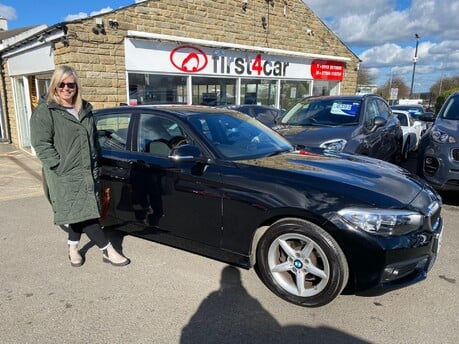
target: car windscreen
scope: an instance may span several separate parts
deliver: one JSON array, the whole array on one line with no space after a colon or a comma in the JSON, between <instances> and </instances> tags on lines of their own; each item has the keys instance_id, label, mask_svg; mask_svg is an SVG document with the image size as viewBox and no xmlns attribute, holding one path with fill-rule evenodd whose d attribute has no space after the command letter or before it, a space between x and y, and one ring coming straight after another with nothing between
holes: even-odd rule
<instances>
[{"instance_id":1,"label":"car windscreen","mask_svg":"<svg viewBox=\"0 0 459 344\"><path fill-rule=\"evenodd\" d=\"M422 115L424 112L422 107L412 106L393 106L392 109L397 110L409 111L410 115L416 118Z\"/></svg>"},{"instance_id":2,"label":"car windscreen","mask_svg":"<svg viewBox=\"0 0 459 344\"><path fill-rule=\"evenodd\" d=\"M297 104L291 109L287 113L283 118L281 122L283 124L308 126L309 125L327 125L332 126L353 125L358 123L361 105L361 101L357 100L335 99L312 99Z\"/></svg>"},{"instance_id":3,"label":"car windscreen","mask_svg":"<svg viewBox=\"0 0 459 344\"><path fill-rule=\"evenodd\" d=\"M201 138L219 154L221 158L232 160L243 160L274 155L281 152L293 150L293 148L289 142L277 133L263 125L256 120L244 114L232 113L204 113L189 117L189 121L194 128L201 134Z\"/></svg>"},{"instance_id":4,"label":"car windscreen","mask_svg":"<svg viewBox=\"0 0 459 344\"><path fill-rule=\"evenodd\" d=\"M459 96L457 97L452 97L449 102L446 106L441 116L443 118L451 120L459 120Z\"/></svg>"}]
</instances>

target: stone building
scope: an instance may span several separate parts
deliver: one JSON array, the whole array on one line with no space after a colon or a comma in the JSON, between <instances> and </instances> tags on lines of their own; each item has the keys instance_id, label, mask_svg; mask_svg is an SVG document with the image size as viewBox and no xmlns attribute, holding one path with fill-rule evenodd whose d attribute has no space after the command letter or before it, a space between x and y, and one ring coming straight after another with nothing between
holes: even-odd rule
<instances>
[{"instance_id":1,"label":"stone building","mask_svg":"<svg viewBox=\"0 0 459 344\"><path fill-rule=\"evenodd\" d=\"M76 68L81 80L83 96L97 108L131 104L181 103L213 105L254 103L287 108L299 97L318 94L355 94L359 58L300 0L147 0L103 14L49 26L39 26L5 39L0 48L0 60L1 137L25 150L30 150L29 118L40 98L46 94L52 72L57 65L68 64Z\"/></svg>"}]
</instances>

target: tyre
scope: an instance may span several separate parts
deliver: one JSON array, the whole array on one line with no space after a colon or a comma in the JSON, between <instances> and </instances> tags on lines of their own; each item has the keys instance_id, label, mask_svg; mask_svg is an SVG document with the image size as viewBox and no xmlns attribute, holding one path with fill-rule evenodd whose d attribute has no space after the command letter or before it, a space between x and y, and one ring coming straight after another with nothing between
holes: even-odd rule
<instances>
[{"instance_id":1,"label":"tyre","mask_svg":"<svg viewBox=\"0 0 459 344\"><path fill-rule=\"evenodd\" d=\"M344 254L335 240L325 231L316 225L300 219L289 218L281 220L273 224L262 237L257 247L257 272L260 278L267 287L277 295L287 301L305 307L318 307L327 304L336 298L342 291L348 281L348 265Z\"/></svg>"}]
</instances>

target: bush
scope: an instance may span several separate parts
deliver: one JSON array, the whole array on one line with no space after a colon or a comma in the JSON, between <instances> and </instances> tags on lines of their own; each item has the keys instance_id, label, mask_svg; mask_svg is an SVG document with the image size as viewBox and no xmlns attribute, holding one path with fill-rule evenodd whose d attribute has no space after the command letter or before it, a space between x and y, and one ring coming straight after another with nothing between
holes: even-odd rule
<instances>
[{"instance_id":1,"label":"bush","mask_svg":"<svg viewBox=\"0 0 459 344\"><path fill-rule=\"evenodd\" d=\"M438 114L442 106L446 100L451 94L455 92L459 92L459 88L454 88L444 92L440 95L437 98L435 106L435 113Z\"/></svg>"}]
</instances>

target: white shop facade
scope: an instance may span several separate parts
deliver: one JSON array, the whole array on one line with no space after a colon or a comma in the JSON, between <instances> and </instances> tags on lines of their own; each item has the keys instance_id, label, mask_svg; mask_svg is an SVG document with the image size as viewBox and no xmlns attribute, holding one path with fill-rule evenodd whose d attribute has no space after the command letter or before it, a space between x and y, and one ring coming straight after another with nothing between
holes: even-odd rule
<instances>
[{"instance_id":1,"label":"white shop facade","mask_svg":"<svg viewBox=\"0 0 459 344\"><path fill-rule=\"evenodd\" d=\"M234 104L254 104L267 105L286 109L299 98L314 95L340 95L340 84L345 79L346 63L349 58L273 49L172 36L129 31L125 41L125 64L127 76L127 103L131 105L171 103L197 104L214 106Z\"/></svg>"}]
</instances>

